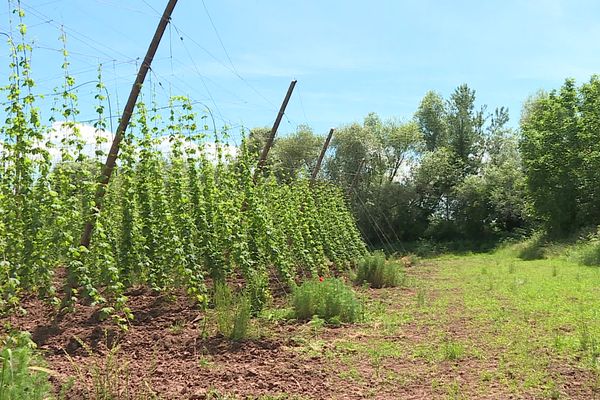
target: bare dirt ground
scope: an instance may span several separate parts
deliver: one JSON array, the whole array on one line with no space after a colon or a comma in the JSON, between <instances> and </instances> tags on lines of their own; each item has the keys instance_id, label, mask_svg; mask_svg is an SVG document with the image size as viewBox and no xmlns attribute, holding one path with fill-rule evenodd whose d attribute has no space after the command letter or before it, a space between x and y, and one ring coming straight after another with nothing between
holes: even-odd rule
<instances>
[{"instance_id":1,"label":"bare dirt ground","mask_svg":"<svg viewBox=\"0 0 600 400\"><path fill-rule=\"evenodd\" d=\"M15 329L28 330L55 374L51 379L59 391L62 386L64 399L200 399L237 398L366 399L525 399L564 398L588 400L600 397L589 384L594 376L573 364L560 359L548 366L548 373L564 383L554 394L543 387L511 384L510 379L498 372L505 368L502 350L489 348L481 339L484 330L461 309L459 292L447 306L445 314L437 316L423 306L422 296L416 288L360 289L367 305L366 322L337 328L285 321L254 321L253 338L240 342L232 342L213 333L205 324L205 315L182 297L170 299L140 288L128 294L135 319L125 333L109 321L98 321L98 309L78 305L76 312L57 319L51 307L35 299L25 299L22 305L27 315L15 315L1 321ZM433 268L410 268L409 275L414 279L434 285L436 278ZM428 301L444 294L429 290Z\"/></svg>"}]
</instances>

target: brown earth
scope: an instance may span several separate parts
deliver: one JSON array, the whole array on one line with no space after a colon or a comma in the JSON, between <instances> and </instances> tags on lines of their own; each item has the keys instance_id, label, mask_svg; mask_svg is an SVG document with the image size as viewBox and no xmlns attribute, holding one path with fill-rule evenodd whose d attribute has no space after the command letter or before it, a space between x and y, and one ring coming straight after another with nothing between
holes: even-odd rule
<instances>
[{"instance_id":1,"label":"brown earth","mask_svg":"<svg viewBox=\"0 0 600 400\"><path fill-rule=\"evenodd\" d=\"M415 349L424 348L436 339L441 325L445 340L456 340L478 346L479 327L465 315L459 304L449 306L447 314L437 322L415 307L417 292L412 289L362 290L367 302L381 305L391 315L408 315L407 321L387 326L384 319L375 319L366 323L335 328L315 327L310 324L260 321L254 324L253 339L236 343L215 334L212 326L205 324L206 316L183 296L165 297L141 288L128 292L130 306L135 317L126 333L109 321L100 321L98 308L77 305L75 313L57 317L52 307L36 299L27 298L21 303L27 314L11 316L0 321L16 329L29 331L55 374L51 379L56 388L63 387L67 399L100 399L101 389L109 390L115 399L196 399L219 398L215 393L226 394L234 398L254 398L265 395L280 395L284 398L333 399L467 399L548 399L548 393L541 388L512 389L500 378L482 378L482 372L499 370L503 352L487 350L482 357L469 353L453 361L415 355ZM590 372L559 360L548 367L558 381L565 382L559 389L562 398L591 400L599 397L590 384L593 377ZM409 273L422 278L436 280L429 269L411 268ZM431 291L430 298L439 295Z\"/></svg>"}]
</instances>

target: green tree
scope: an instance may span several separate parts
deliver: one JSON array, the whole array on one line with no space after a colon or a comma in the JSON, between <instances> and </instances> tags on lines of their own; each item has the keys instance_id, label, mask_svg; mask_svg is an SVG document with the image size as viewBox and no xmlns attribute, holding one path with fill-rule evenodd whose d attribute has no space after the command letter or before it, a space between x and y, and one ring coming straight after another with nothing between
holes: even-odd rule
<instances>
[{"instance_id":1,"label":"green tree","mask_svg":"<svg viewBox=\"0 0 600 400\"><path fill-rule=\"evenodd\" d=\"M405 123L400 123L391 119L385 123L383 128L384 134L384 150L386 158L387 168L389 172L388 179L391 182L397 178L401 167L410 161L415 159L420 153L423 142L423 137L416 122L412 121Z\"/></svg>"},{"instance_id":2,"label":"green tree","mask_svg":"<svg viewBox=\"0 0 600 400\"><path fill-rule=\"evenodd\" d=\"M461 164L463 171L463 176L476 173L480 165L484 147L484 137L483 132L485 119L484 116L484 107L477 111L475 108L475 91L471 89L465 84L464 84L455 89L447 103L447 133L448 147L453 152L456 162Z\"/></svg>"},{"instance_id":3,"label":"green tree","mask_svg":"<svg viewBox=\"0 0 600 400\"><path fill-rule=\"evenodd\" d=\"M422 100L415 114L415 118L424 138L427 151L433 151L446 144L446 134L447 130L446 121L446 110L443 98L437 92L428 91Z\"/></svg>"},{"instance_id":4,"label":"green tree","mask_svg":"<svg viewBox=\"0 0 600 400\"><path fill-rule=\"evenodd\" d=\"M574 80L567 80L559 92L553 91L547 96L538 98L529 108L527 117L522 119L521 127L523 136L520 145L527 177L527 182L534 204L535 211L544 220L549 232L556 234L565 234L577 227L580 187L580 178L577 170L584 162L579 134L579 100Z\"/></svg>"},{"instance_id":5,"label":"green tree","mask_svg":"<svg viewBox=\"0 0 600 400\"><path fill-rule=\"evenodd\" d=\"M315 135L310 127L306 125L300 125L295 133L281 137L276 140L271 153L273 170L278 179L289 182L297 177L302 173L309 176L315 165L321 149L324 139L323 137Z\"/></svg>"}]
</instances>

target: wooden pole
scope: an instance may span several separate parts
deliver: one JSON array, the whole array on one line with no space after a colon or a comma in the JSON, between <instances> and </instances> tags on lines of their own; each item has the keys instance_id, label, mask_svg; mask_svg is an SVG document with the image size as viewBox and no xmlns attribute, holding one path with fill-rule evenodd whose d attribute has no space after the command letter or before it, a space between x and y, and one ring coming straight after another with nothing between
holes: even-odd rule
<instances>
[{"instance_id":1,"label":"wooden pole","mask_svg":"<svg viewBox=\"0 0 600 400\"><path fill-rule=\"evenodd\" d=\"M274 142L275 137L282 118L297 81L298 80L292 80L290 84L287 92L274 123L269 137L262 151L259 159L257 165L253 179L255 183L258 177L265 165L268 154Z\"/></svg>"},{"instance_id":2,"label":"wooden pole","mask_svg":"<svg viewBox=\"0 0 600 400\"><path fill-rule=\"evenodd\" d=\"M93 230L97 219L97 214L101 208L104 195L114 169L120 148L120 144L123 138L131 118L139 94L146 76L159 45L160 41L170 20L172 12L178 0L169 0L148 49L143 62L140 67L134 83L132 87L119 124L105 163L102 169L99 185L96 191L95 198L95 209L89 216L84 228L79 245L89 248Z\"/></svg>"},{"instance_id":3,"label":"wooden pole","mask_svg":"<svg viewBox=\"0 0 600 400\"><path fill-rule=\"evenodd\" d=\"M317 162L311 176L311 179L310 184L313 186L325 155L331 140L334 132L334 128L331 128L322 148L321 152L317 160Z\"/></svg>"}]
</instances>

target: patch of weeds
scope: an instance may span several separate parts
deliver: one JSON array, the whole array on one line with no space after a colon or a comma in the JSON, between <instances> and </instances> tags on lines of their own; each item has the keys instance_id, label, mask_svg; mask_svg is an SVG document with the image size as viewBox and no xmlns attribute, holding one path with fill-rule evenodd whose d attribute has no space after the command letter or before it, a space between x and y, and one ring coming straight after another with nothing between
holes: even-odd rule
<instances>
[{"instance_id":1,"label":"patch of weeds","mask_svg":"<svg viewBox=\"0 0 600 400\"><path fill-rule=\"evenodd\" d=\"M178 335L182 333L185 328L186 324L187 323L183 320L177 320L168 328L171 333L175 335Z\"/></svg>"},{"instance_id":2,"label":"patch of weeds","mask_svg":"<svg viewBox=\"0 0 600 400\"><path fill-rule=\"evenodd\" d=\"M452 340L444 340L442 344L441 351L441 356L443 360L454 361L461 359L464 356L465 350L464 346L460 343Z\"/></svg>"},{"instance_id":3,"label":"patch of weeds","mask_svg":"<svg viewBox=\"0 0 600 400\"><path fill-rule=\"evenodd\" d=\"M229 339L236 341L245 339L247 336L251 314L251 303L248 297L242 294L238 295L234 295L226 284L216 284L215 289L214 302L217 321L217 325L219 332Z\"/></svg>"},{"instance_id":4,"label":"patch of weeds","mask_svg":"<svg viewBox=\"0 0 600 400\"><path fill-rule=\"evenodd\" d=\"M309 325L311 332L314 337L317 337L321 330L322 330L326 323L326 321L318 316L319 315L314 315L311 320L310 319Z\"/></svg>"},{"instance_id":5,"label":"patch of weeds","mask_svg":"<svg viewBox=\"0 0 600 400\"><path fill-rule=\"evenodd\" d=\"M319 358L323 356L325 352L325 348L327 344L324 340L318 339L310 339L305 341L304 340L304 344L300 350L303 353L312 358Z\"/></svg>"},{"instance_id":6,"label":"patch of weeds","mask_svg":"<svg viewBox=\"0 0 600 400\"><path fill-rule=\"evenodd\" d=\"M380 319L381 323L386 334L391 335L396 334L401 327L412 319L410 315L402 313L396 312L388 312L389 313L381 314Z\"/></svg>"},{"instance_id":7,"label":"patch of weeds","mask_svg":"<svg viewBox=\"0 0 600 400\"><path fill-rule=\"evenodd\" d=\"M484 370L479 373L479 379L483 382L491 382L494 376L494 374L493 372L488 370Z\"/></svg>"},{"instance_id":8,"label":"patch of weeds","mask_svg":"<svg viewBox=\"0 0 600 400\"><path fill-rule=\"evenodd\" d=\"M558 388L555 382L551 379L550 379L546 385L545 393L546 397L552 400L559 400L561 397L561 393Z\"/></svg>"},{"instance_id":9,"label":"patch of weeds","mask_svg":"<svg viewBox=\"0 0 600 400\"><path fill-rule=\"evenodd\" d=\"M424 307L426 303L426 292L424 288L423 287L419 287L417 288L416 299L417 305L420 307Z\"/></svg>"},{"instance_id":10,"label":"patch of weeds","mask_svg":"<svg viewBox=\"0 0 600 400\"><path fill-rule=\"evenodd\" d=\"M508 268L508 273L510 274L514 274L516 271L516 264L514 262L510 262Z\"/></svg>"},{"instance_id":11,"label":"patch of weeds","mask_svg":"<svg viewBox=\"0 0 600 400\"><path fill-rule=\"evenodd\" d=\"M600 226L595 233L591 234L586 237L582 238L582 243L576 245L570 250L576 260L584 265L591 266L600 266Z\"/></svg>"},{"instance_id":12,"label":"patch of weeds","mask_svg":"<svg viewBox=\"0 0 600 400\"><path fill-rule=\"evenodd\" d=\"M360 383L364 381L363 377L358 370L354 367L352 367L347 370L339 372L338 375L341 379Z\"/></svg>"},{"instance_id":13,"label":"patch of weeds","mask_svg":"<svg viewBox=\"0 0 600 400\"><path fill-rule=\"evenodd\" d=\"M35 344L32 342L28 333L19 333L0 340L0 399L15 400L25 399L30 400L43 400L50 397L51 389L48 379L53 372L43 366L42 361L35 353Z\"/></svg>"},{"instance_id":14,"label":"patch of weeds","mask_svg":"<svg viewBox=\"0 0 600 400\"><path fill-rule=\"evenodd\" d=\"M589 266L600 266L600 241L594 241L580 251L579 258L582 264Z\"/></svg>"},{"instance_id":15,"label":"patch of weeds","mask_svg":"<svg viewBox=\"0 0 600 400\"><path fill-rule=\"evenodd\" d=\"M366 256L359 261L358 266L357 277L356 279L358 283L368 282L372 288L393 287L401 285L404 279L404 269L401 263L393 261L387 261L385 255L382 251L377 251L372 254Z\"/></svg>"},{"instance_id":16,"label":"patch of weeds","mask_svg":"<svg viewBox=\"0 0 600 400\"><path fill-rule=\"evenodd\" d=\"M212 361L210 357L203 355L199 358L198 363L201 368L210 368L214 366L214 362Z\"/></svg>"},{"instance_id":17,"label":"patch of weeds","mask_svg":"<svg viewBox=\"0 0 600 400\"><path fill-rule=\"evenodd\" d=\"M435 355L430 346L426 345L417 345L413 347L412 356L416 358L421 358L429 361L433 361L435 359Z\"/></svg>"},{"instance_id":18,"label":"patch of weeds","mask_svg":"<svg viewBox=\"0 0 600 400\"><path fill-rule=\"evenodd\" d=\"M467 398L462 394L459 382L455 381L453 381L453 382L447 385L446 388L446 398L449 400L461 400Z\"/></svg>"},{"instance_id":19,"label":"patch of weeds","mask_svg":"<svg viewBox=\"0 0 600 400\"><path fill-rule=\"evenodd\" d=\"M515 248L517 252L518 257L524 260L537 260L545 258L545 240L541 232L533 235L530 239L516 245Z\"/></svg>"},{"instance_id":20,"label":"patch of weeds","mask_svg":"<svg viewBox=\"0 0 600 400\"><path fill-rule=\"evenodd\" d=\"M443 387L443 383L437 378L433 378L431 381L431 387L434 392L437 392Z\"/></svg>"},{"instance_id":21,"label":"patch of weeds","mask_svg":"<svg viewBox=\"0 0 600 400\"><path fill-rule=\"evenodd\" d=\"M555 333L553 344L554 349L558 352L561 352L567 347L564 336L559 333Z\"/></svg>"},{"instance_id":22,"label":"patch of weeds","mask_svg":"<svg viewBox=\"0 0 600 400\"><path fill-rule=\"evenodd\" d=\"M341 323L349 323L357 321L361 319L363 315L363 306L357 299L354 291L340 280L335 278L328 278L324 279L315 279L304 282L302 285L295 288L292 298L292 304L295 318L299 320L311 320L315 315L324 320L329 324L338 325Z\"/></svg>"},{"instance_id":23,"label":"patch of weeds","mask_svg":"<svg viewBox=\"0 0 600 400\"><path fill-rule=\"evenodd\" d=\"M294 313L293 309L289 308L266 308L261 311L258 316L262 320L270 322L286 322L290 320L294 319Z\"/></svg>"},{"instance_id":24,"label":"patch of weeds","mask_svg":"<svg viewBox=\"0 0 600 400\"><path fill-rule=\"evenodd\" d=\"M114 399L127 400L158 399L158 396L153 391L145 379L143 384L136 387L130 386L130 374L129 363L120 358L120 345L114 345L109 350L104 358L93 361L88 364L82 364L75 361L67 353L67 356L75 372L75 377L77 382L87 382L87 377L91 377L91 386L83 386L75 385L73 388L76 396L81 396L88 400L110 400ZM91 360L94 354L91 348L80 339L75 337L83 349L87 352ZM153 367L145 373L151 375L154 371Z\"/></svg>"},{"instance_id":25,"label":"patch of weeds","mask_svg":"<svg viewBox=\"0 0 600 400\"><path fill-rule=\"evenodd\" d=\"M584 353L589 364L594 369L598 367L600 360L600 343L595 335L591 334L588 323L582 322L579 328L579 350Z\"/></svg>"}]
</instances>

